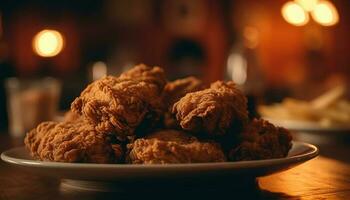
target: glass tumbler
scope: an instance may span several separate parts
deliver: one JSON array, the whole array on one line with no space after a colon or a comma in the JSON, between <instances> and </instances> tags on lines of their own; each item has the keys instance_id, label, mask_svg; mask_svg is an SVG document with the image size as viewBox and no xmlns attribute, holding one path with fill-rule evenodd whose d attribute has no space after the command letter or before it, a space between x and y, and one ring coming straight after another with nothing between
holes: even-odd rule
<instances>
[{"instance_id":1,"label":"glass tumbler","mask_svg":"<svg viewBox=\"0 0 350 200\"><path fill-rule=\"evenodd\" d=\"M56 79L49 77L41 79L29 80L21 80L17 78L11 78L7 79L5 83L7 98L7 108L9 123L9 131L12 136L19 137L23 137L25 133L36 126L41 122L51 120L55 117L58 107L59 100L61 89L61 83Z\"/></svg>"}]
</instances>

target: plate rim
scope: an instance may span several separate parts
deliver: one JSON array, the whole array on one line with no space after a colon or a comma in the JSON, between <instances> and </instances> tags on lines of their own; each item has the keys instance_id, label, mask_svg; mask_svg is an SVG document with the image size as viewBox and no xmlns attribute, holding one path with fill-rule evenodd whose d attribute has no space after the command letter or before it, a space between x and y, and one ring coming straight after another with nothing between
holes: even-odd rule
<instances>
[{"instance_id":1,"label":"plate rim","mask_svg":"<svg viewBox=\"0 0 350 200\"><path fill-rule=\"evenodd\" d=\"M321 126L317 123L304 121L298 120L283 120L266 117L263 117L263 119L267 120L274 124L278 126L282 126L286 128L287 129L294 131L299 131L328 132L343 132L350 131L350 125L342 125L326 127ZM288 125L288 123L291 124L298 124L293 126Z\"/></svg>"},{"instance_id":2,"label":"plate rim","mask_svg":"<svg viewBox=\"0 0 350 200\"><path fill-rule=\"evenodd\" d=\"M292 141L293 145L301 145L306 146L311 149L307 152L289 157L281 158L258 160L245 161L225 162L203 163L190 163L168 164L117 164L119 163L111 164L83 163L74 163L56 162L33 160L24 159L12 157L7 154L21 149L25 149L25 146L11 148L1 153L1 158L4 162L15 165L19 166L44 168L77 169L81 168L88 169L94 169L98 168L103 169L156 169L189 168L187 167L196 168L216 168L218 167L223 168L228 167L226 168L256 167L269 165L296 163L311 160L319 155L319 148L312 144L304 142L296 141Z\"/></svg>"}]
</instances>

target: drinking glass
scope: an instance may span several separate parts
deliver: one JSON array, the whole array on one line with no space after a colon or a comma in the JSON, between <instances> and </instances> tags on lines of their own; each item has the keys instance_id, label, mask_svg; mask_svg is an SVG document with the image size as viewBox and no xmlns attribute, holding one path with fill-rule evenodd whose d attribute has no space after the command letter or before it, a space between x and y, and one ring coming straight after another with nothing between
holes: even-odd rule
<instances>
[{"instance_id":1,"label":"drinking glass","mask_svg":"<svg viewBox=\"0 0 350 200\"><path fill-rule=\"evenodd\" d=\"M61 88L61 83L56 79L49 77L45 77L47 78L32 80L23 80L16 78L11 78L7 79L5 83L7 99L7 109L9 121L9 130L11 135L17 137L24 136L25 133L36 126L41 122L51 120L55 117L57 111Z\"/></svg>"}]
</instances>

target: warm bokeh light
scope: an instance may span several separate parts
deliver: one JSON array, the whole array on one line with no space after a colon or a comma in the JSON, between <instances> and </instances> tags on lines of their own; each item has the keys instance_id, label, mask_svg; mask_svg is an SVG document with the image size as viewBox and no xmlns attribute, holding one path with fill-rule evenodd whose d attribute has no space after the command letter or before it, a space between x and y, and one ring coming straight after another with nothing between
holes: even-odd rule
<instances>
[{"instance_id":1,"label":"warm bokeh light","mask_svg":"<svg viewBox=\"0 0 350 200\"><path fill-rule=\"evenodd\" d=\"M239 85L243 85L246 82L247 78L247 61L242 54L236 53L234 53L230 55L227 62L227 70L228 74L233 81L237 84Z\"/></svg>"},{"instance_id":2,"label":"warm bokeh light","mask_svg":"<svg viewBox=\"0 0 350 200\"><path fill-rule=\"evenodd\" d=\"M244 41L245 46L252 49L256 48L259 42L259 33L257 28L255 27L250 26L246 26L243 30L243 35L245 40Z\"/></svg>"},{"instance_id":3,"label":"warm bokeh light","mask_svg":"<svg viewBox=\"0 0 350 200\"><path fill-rule=\"evenodd\" d=\"M51 57L55 56L61 52L63 48L64 44L64 40L63 37L58 31L54 30L49 30L45 29L47 30L43 30L36 34L34 38L33 39L33 48L36 53L40 56L45 57Z\"/></svg>"},{"instance_id":4,"label":"warm bokeh light","mask_svg":"<svg viewBox=\"0 0 350 200\"><path fill-rule=\"evenodd\" d=\"M312 12L312 16L314 20L322 25L327 26L332 26L338 23L339 19L339 15L336 8L331 2L327 1L322 1L317 4L315 8Z\"/></svg>"},{"instance_id":5,"label":"warm bokeh light","mask_svg":"<svg viewBox=\"0 0 350 200\"><path fill-rule=\"evenodd\" d=\"M309 21L309 17L308 15L300 5L294 2L287 2L282 8L281 12L283 17L287 22L296 26L300 26L304 25Z\"/></svg>"},{"instance_id":6,"label":"warm bokeh light","mask_svg":"<svg viewBox=\"0 0 350 200\"><path fill-rule=\"evenodd\" d=\"M318 0L295 0L303 9L307 11L311 11L314 10L314 9L318 3L320 1Z\"/></svg>"},{"instance_id":7,"label":"warm bokeh light","mask_svg":"<svg viewBox=\"0 0 350 200\"><path fill-rule=\"evenodd\" d=\"M92 78L94 81L99 79L107 75L107 67L106 63L105 63L101 61L97 61L99 62L95 62L92 66Z\"/></svg>"}]
</instances>

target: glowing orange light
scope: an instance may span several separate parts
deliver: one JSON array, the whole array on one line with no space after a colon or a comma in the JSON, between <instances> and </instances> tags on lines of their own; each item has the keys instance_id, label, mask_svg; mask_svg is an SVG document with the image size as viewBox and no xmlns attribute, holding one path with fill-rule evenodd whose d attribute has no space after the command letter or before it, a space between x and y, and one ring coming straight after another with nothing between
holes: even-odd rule
<instances>
[{"instance_id":1,"label":"glowing orange light","mask_svg":"<svg viewBox=\"0 0 350 200\"><path fill-rule=\"evenodd\" d=\"M64 44L64 40L63 37L58 31L45 29L36 34L34 38L33 39L33 49L39 56L46 57L51 57L55 56L61 52L63 48Z\"/></svg>"},{"instance_id":2,"label":"glowing orange light","mask_svg":"<svg viewBox=\"0 0 350 200\"><path fill-rule=\"evenodd\" d=\"M305 11L310 11L314 10L314 9L318 3L320 1L318 0L295 0L295 2L299 4Z\"/></svg>"},{"instance_id":3,"label":"glowing orange light","mask_svg":"<svg viewBox=\"0 0 350 200\"><path fill-rule=\"evenodd\" d=\"M287 2L287 3L283 5L281 12L283 17L287 22L296 26L300 26L304 25L309 21L309 17L308 15L300 5L294 2Z\"/></svg>"},{"instance_id":4,"label":"glowing orange light","mask_svg":"<svg viewBox=\"0 0 350 200\"><path fill-rule=\"evenodd\" d=\"M311 13L314 20L320 24L326 26L332 26L338 23L339 21L339 15L336 8L331 2L327 1L322 1L317 4L315 8Z\"/></svg>"},{"instance_id":5,"label":"glowing orange light","mask_svg":"<svg viewBox=\"0 0 350 200\"><path fill-rule=\"evenodd\" d=\"M245 46L252 49L256 48L259 42L259 33L257 29L257 28L250 26L246 26L243 30L243 34L245 41Z\"/></svg>"}]
</instances>

